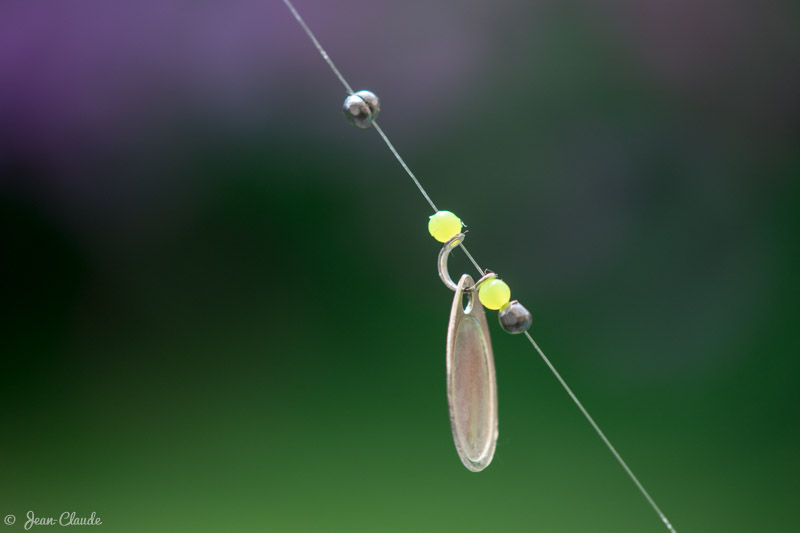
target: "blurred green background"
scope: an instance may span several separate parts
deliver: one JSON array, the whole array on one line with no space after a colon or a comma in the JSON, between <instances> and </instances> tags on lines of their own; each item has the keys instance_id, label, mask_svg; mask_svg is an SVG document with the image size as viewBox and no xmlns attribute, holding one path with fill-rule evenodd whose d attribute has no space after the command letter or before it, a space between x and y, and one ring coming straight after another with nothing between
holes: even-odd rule
<instances>
[{"instance_id":1,"label":"blurred green background","mask_svg":"<svg viewBox=\"0 0 800 533\"><path fill-rule=\"evenodd\" d=\"M349 127L339 110L345 93L281 2L240 1L218 4L150 0L130 5L9 2L0 7L0 214L3 230L2 432L0 439L0 514L17 516L9 531L22 530L27 511L42 516L97 513L106 532L278 531L283 532L664 532L664 528L524 338L504 335L490 311L498 380L500 435L493 465L478 475L463 468L452 445L445 393L445 334L452 295L435 274L439 246L425 231L429 208L375 133ZM786 2L518 2L389 2L297 0L297 7L354 87L374 90L382 99L381 123L440 208L453 210L469 224L469 248L483 266L498 271L534 315L532 333L680 532L793 532L800 498L797 271L800 86L797 6ZM475 273L457 251L450 271Z\"/></svg>"}]
</instances>

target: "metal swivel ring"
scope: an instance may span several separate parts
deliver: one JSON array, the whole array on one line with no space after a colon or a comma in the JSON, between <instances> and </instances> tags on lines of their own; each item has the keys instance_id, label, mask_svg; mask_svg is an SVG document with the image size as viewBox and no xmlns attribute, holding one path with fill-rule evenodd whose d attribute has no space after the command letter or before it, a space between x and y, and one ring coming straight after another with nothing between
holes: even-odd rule
<instances>
[{"instance_id":1,"label":"metal swivel ring","mask_svg":"<svg viewBox=\"0 0 800 533\"><path fill-rule=\"evenodd\" d=\"M438 260L438 270L439 276L442 281L448 288L454 292L458 290L458 286L453 281L448 272L448 260L450 252L464 241L466 236L464 233L459 233L445 243L439 253ZM462 291L467 293L475 291L483 282L492 279L497 278L496 274L487 270L482 277L470 286L462 289Z\"/></svg>"}]
</instances>

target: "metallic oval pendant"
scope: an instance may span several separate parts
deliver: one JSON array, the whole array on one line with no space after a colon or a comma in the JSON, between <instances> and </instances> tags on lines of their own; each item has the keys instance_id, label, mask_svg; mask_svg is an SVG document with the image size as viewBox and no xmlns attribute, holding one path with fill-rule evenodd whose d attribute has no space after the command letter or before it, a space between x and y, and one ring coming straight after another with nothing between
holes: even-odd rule
<instances>
[{"instance_id":1,"label":"metallic oval pendant","mask_svg":"<svg viewBox=\"0 0 800 533\"><path fill-rule=\"evenodd\" d=\"M462 463L471 471L481 471L489 465L494 455L498 433L497 401L495 368L487 323L482 305L477 300L476 291L465 292L465 288L474 287L473 279L465 273L459 281L452 305L447 338L447 389L451 426L456 448ZM462 298L465 294L469 300L467 307L463 307Z\"/></svg>"}]
</instances>

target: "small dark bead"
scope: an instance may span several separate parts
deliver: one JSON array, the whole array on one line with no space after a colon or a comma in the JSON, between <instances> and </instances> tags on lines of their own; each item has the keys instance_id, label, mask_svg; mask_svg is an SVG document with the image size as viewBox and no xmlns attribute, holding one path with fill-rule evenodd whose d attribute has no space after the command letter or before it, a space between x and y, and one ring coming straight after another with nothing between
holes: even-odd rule
<instances>
[{"instance_id":1,"label":"small dark bead","mask_svg":"<svg viewBox=\"0 0 800 533\"><path fill-rule=\"evenodd\" d=\"M532 324L532 316L530 312L516 300L510 302L499 311L498 317L500 324L505 331L514 334L522 333L528 330Z\"/></svg>"},{"instance_id":2,"label":"small dark bead","mask_svg":"<svg viewBox=\"0 0 800 533\"><path fill-rule=\"evenodd\" d=\"M348 96L345 100L343 106L343 110L349 121L358 128L364 129L369 128L377 117L380 110L380 105L378 97L370 91L362 90Z\"/></svg>"}]
</instances>

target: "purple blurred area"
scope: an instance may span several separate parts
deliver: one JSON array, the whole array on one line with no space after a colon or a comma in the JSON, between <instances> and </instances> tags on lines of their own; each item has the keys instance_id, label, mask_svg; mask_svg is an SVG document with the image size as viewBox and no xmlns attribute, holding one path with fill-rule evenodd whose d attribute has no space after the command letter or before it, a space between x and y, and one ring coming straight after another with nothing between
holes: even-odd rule
<instances>
[{"instance_id":1,"label":"purple blurred area","mask_svg":"<svg viewBox=\"0 0 800 533\"><path fill-rule=\"evenodd\" d=\"M43 155L62 154L79 147L92 150L92 142L130 141L132 136L152 136L161 124L188 112L245 123L269 117L272 106L300 106L305 95L319 94L304 85L320 81L323 66L281 1L241 1L217 3L147 0L125 4L96 1L55 3L6 1L0 9L0 65L3 75L1 108L3 145ZM432 102L457 89L458 75L469 62L477 61L475 44L482 38L462 26L468 17L451 17L452 28L460 28L461 34L435 37L444 47L411 59L412 50L423 51L414 41L415 34L436 32L428 19L410 18L412 33L394 32L394 42L384 41L383 46L407 50L382 69L384 76L391 70L398 81L404 79L413 99L428 94ZM328 45L349 64L379 61L379 51L369 51L364 42L381 24L371 24L372 31L363 27L365 20L381 21L391 17L390 5L379 8L377 3L353 2L309 2L302 7ZM472 18L483 15L473 11ZM415 82L411 83L413 65Z\"/></svg>"},{"instance_id":2,"label":"purple blurred area","mask_svg":"<svg viewBox=\"0 0 800 533\"><path fill-rule=\"evenodd\" d=\"M728 121L728 127L758 129L753 141L775 141L798 126L800 77L796 6L779 2L612 1L563 4L548 2L427 2L381 3L350 0L337 2L301 1L298 6L352 81L368 75L373 84L392 88L412 103L415 112L393 116L393 128L419 127L417 116L465 112L473 93L490 95L518 62L524 62L522 74L536 77L537 65L559 56L558 20L586 23L586 31L599 34L624 54L625 68L668 98L681 99L704 115ZM238 1L219 3L164 0L129 3L9 1L0 6L0 137L5 155L22 153L58 164L73 163L77 153L98 151L98 147L146 144L189 114L239 127L270 120L280 108L290 108L299 121L312 122L314 117L304 115L303 102L331 91L336 83L280 1Z\"/></svg>"},{"instance_id":3,"label":"purple blurred area","mask_svg":"<svg viewBox=\"0 0 800 533\"><path fill-rule=\"evenodd\" d=\"M3 75L3 133L32 145L65 145L69 139L108 130L146 110L165 112L176 106L209 107L223 113L235 111L244 114L256 104L280 96L290 74L309 84L318 78L319 59L302 46L304 39L281 1L236 1L223 4L168 0L122 4L94 1L59 3L9 0L0 7L0 65ZM535 58L554 51L523 45L532 40L545 40L553 29L542 20L560 10L576 10L610 38L615 35L664 90L693 99L722 100L734 111L762 116L762 126L787 126L797 109L798 67L797 6L774 1L729 3L720 0L663 2L611 1L563 6L545 2L405 2L400 10L396 4L352 1L334 2L306 1L298 5L336 59L355 65L366 61L382 77L402 82L412 100L428 94L431 101L441 101L446 94L458 91L462 84L491 80L499 60L519 52L533 53ZM519 50L507 49L512 42L503 35L514 34Z\"/></svg>"}]
</instances>

